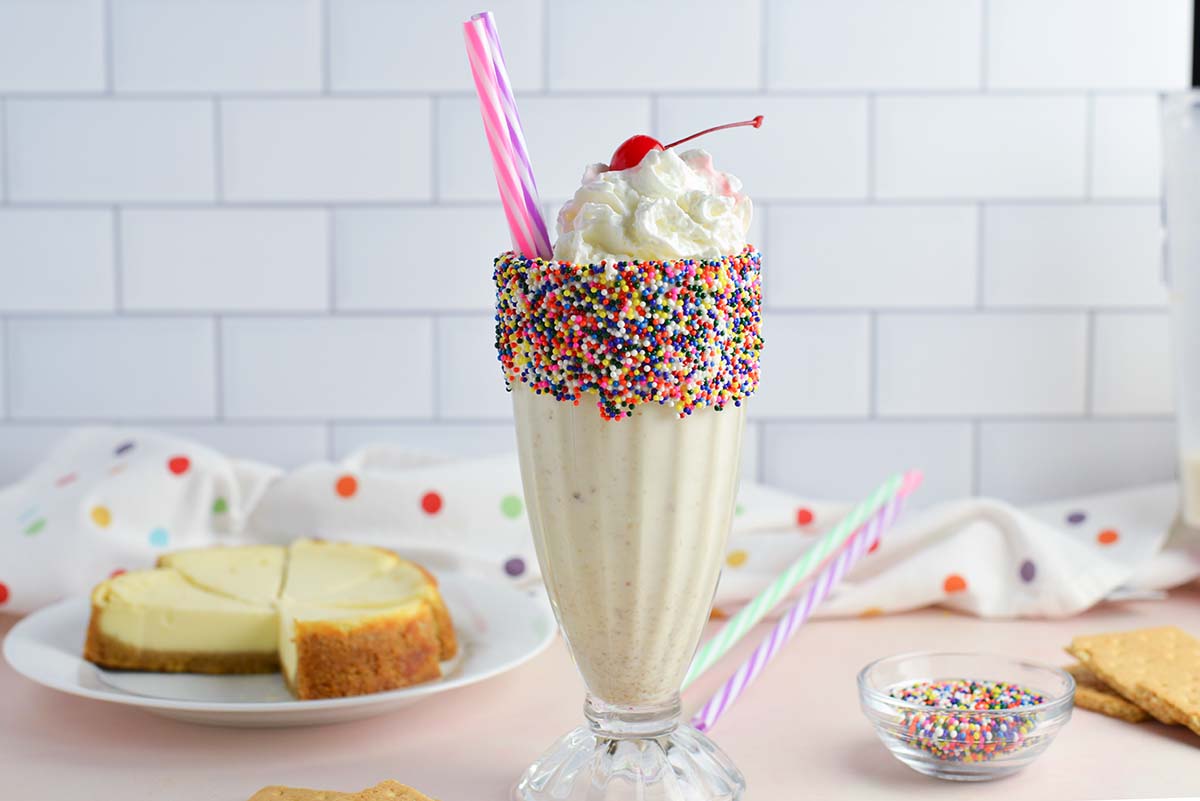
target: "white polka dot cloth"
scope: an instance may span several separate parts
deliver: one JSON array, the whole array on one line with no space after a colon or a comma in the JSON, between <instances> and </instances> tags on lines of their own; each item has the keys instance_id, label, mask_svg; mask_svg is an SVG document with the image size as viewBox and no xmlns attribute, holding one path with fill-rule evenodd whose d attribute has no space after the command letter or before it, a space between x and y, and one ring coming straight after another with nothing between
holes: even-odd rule
<instances>
[{"instance_id":1,"label":"white polka dot cloth","mask_svg":"<svg viewBox=\"0 0 1200 801\"><path fill-rule=\"evenodd\" d=\"M392 446L367 447L339 463L314 463L290 472L228 457L195 443L150 431L91 428L74 431L26 479L0 491L0 611L27 612L65 596L83 593L114 572L152 566L160 553L177 548L252 541L286 542L303 535L390 545L437 569L467 570L523 585L538 586L537 564L525 518L516 456L464 461L414 453ZM1061 616L1077 613L1107 597L1141 595L1187 582L1200 574L1200 534L1175 525L1178 489L1165 485L1020 509L997 500L967 499L905 515L817 611L824 615L872 615L938 604L982 616ZM716 607L725 613L751 597L833 525L848 506L805 499L749 483L741 488Z\"/></svg>"}]
</instances>

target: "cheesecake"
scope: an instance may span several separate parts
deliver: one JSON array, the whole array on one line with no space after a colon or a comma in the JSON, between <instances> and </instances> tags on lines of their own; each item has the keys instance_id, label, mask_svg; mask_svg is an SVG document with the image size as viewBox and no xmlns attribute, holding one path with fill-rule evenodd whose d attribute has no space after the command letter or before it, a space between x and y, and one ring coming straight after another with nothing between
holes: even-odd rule
<instances>
[{"instance_id":1,"label":"cheesecake","mask_svg":"<svg viewBox=\"0 0 1200 801\"><path fill-rule=\"evenodd\" d=\"M157 566L172 568L180 573L190 582L200 588L223 596L251 603L270 604L277 598L281 587L288 549L282 546L245 546L189 549L161 556Z\"/></svg>"},{"instance_id":2,"label":"cheesecake","mask_svg":"<svg viewBox=\"0 0 1200 801\"><path fill-rule=\"evenodd\" d=\"M175 672L218 673L259 673L276 671L279 667L278 616L274 605L249 603L213 593L194 585L175 569L163 568L125 573L99 584L92 593L92 612L84 653L87 660L111 668Z\"/></svg>"},{"instance_id":3,"label":"cheesecake","mask_svg":"<svg viewBox=\"0 0 1200 801\"><path fill-rule=\"evenodd\" d=\"M280 609L279 658L285 682L297 698L325 698L364 694L419 683L440 677L443 653L437 621L429 605L421 600L413 600L401 605L369 609L337 608L285 603Z\"/></svg>"},{"instance_id":4,"label":"cheesecake","mask_svg":"<svg viewBox=\"0 0 1200 801\"><path fill-rule=\"evenodd\" d=\"M161 557L155 569L123 573L95 587L84 657L106 668L155 671L230 674L282 671L285 682L296 697L303 699L340 697L394 689L441 677L441 664L458 653L453 624L433 576L423 568L384 548L301 539L288 546L220 547L182 551Z\"/></svg>"}]
</instances>

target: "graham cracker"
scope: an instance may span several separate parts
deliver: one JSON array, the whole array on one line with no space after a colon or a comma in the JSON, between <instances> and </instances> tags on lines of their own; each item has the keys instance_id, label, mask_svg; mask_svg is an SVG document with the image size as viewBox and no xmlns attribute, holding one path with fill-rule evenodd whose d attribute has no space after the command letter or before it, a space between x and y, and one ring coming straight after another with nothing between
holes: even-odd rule
<instances>
[{"instance_id":1,"label":"graham cracker","mask_svg":"<svg viewBox=\"0 0 1200 801\"><path fill-rule=\"evenodd\" d=\"M409 787L392 780L387 780L375 786L356 793L349 793L278 786L265 787L254 794L248 801L436 801Z\"/></svg>"},{"instance_id":2,"label":"graham cracker","mask_svg":"<svg viewBox=\"0 0 1200 801\"><path fill-rule=\"evenodd\" d=\"M392 780L387 780L373 787L345 797L345 801L436 801L429 797L409 787Z\"/></svg>"},{"instance_id":3,"label":"graham cracker","mask_svg":"<svg viewBox=\"0 0 1200 801\"><path fill-rule=\"evenodd\" d=\"M248 801L345 801L349 796L343 793L338 792L279 786L269 786L263 788L254 794Z\"/></svg>"},{"instance_id":4,"label":"graham cracker","mask_svg":"<svg viewBox=\"0 0 1200 801\"><path fill-rule=\"evenodd\" d=\"M1090 670L1086 666L1076 663L1063 668L1074 677L1076 684L1074 700L1075 706L1097 712L1107 716L1135 723L1146 721L1150 717L1144 710L1113 691Z\"/></svg>"},{"instance_id":5,"label":"graham cracker","mask_svg":"<svg viewBox=\"0 0 1200 801\"><path fill-rule=\"evenodd\" d=\"M1074 638L1068 651L1113 689L1164 723L1181 723L1200 735L1200 642L1174 625L1116 633L1086 636Z\"/></svg>"}]
</instances>

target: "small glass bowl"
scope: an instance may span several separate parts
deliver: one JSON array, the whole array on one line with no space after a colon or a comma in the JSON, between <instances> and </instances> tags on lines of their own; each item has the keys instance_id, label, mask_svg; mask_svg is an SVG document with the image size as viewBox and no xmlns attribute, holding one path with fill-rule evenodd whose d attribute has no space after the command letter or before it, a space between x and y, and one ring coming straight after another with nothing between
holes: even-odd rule
<instances>
[{"instance_id":1,"label":"small glass bowl","mask_svg":"<svg viewBox=\"0 0 1200 801\"><path fill-rule=\"evenodd\" d=\"M861 707L882 741L896 758L918 772L942 779L961 781L984 781L1009 775L1023 769L1041 754L1071 717L1076 682L1067 672L1056 668L989 654L920 652L887 657L868 664L857 676ZM960 680L1001 681L1019 685L1045 698L1044 703L1003 710L975 710L938 708L892 698L889 692L921 681Z\"/></svg>"}]
</instances>

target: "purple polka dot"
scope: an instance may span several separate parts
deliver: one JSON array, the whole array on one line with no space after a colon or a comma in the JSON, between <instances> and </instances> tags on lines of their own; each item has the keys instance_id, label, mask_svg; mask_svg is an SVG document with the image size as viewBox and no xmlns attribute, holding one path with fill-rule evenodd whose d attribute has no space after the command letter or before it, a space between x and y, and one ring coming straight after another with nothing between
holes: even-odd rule
<instances>
[{"instance_id":1,"label":"purple polka dot","mask_svg":"<svg viewBox=\"0 0 1200 801\"><path fill-rule=\"evenodd\" d=\"M127 441L117 446L114 452L116 456L120 456L125 454L134 448L134 443L131 441Z\"/></svg>"},{"instance_id":2,"label":"purple polka dot","mask_svg":"<svg viewBox=\"0 0 1200 801\"><path fill-rule=\"evenodd\" d=\"M504 567L506 573L510 576L516 577L522 575L526 569L525 561L519 557L513 557L505 562Z\"/></svg>"},{"instance_id":3,"label":"purple polka dot","mask_svg":"<svg viewBox=\"0 0 1200 801\"><path fill-rule=\"evenodd\" d=\"M1086 513L1079 511L1075 511L1067 514L1066 521L1072 525L1078 525L1084 522L1087 518Z\"/></svg>"},{"instance_id":4,"label":"purple polka dot","mask_svg":"<svg viewBox=\"0 0 1200 801\"><path fill-rule=\"evenodd\" d=\"M1036 565L1030 560L1025 560L1020 567L1020 577L1025 583L1032 582L1036 575Z\"/></svg>"}]
</instances>

